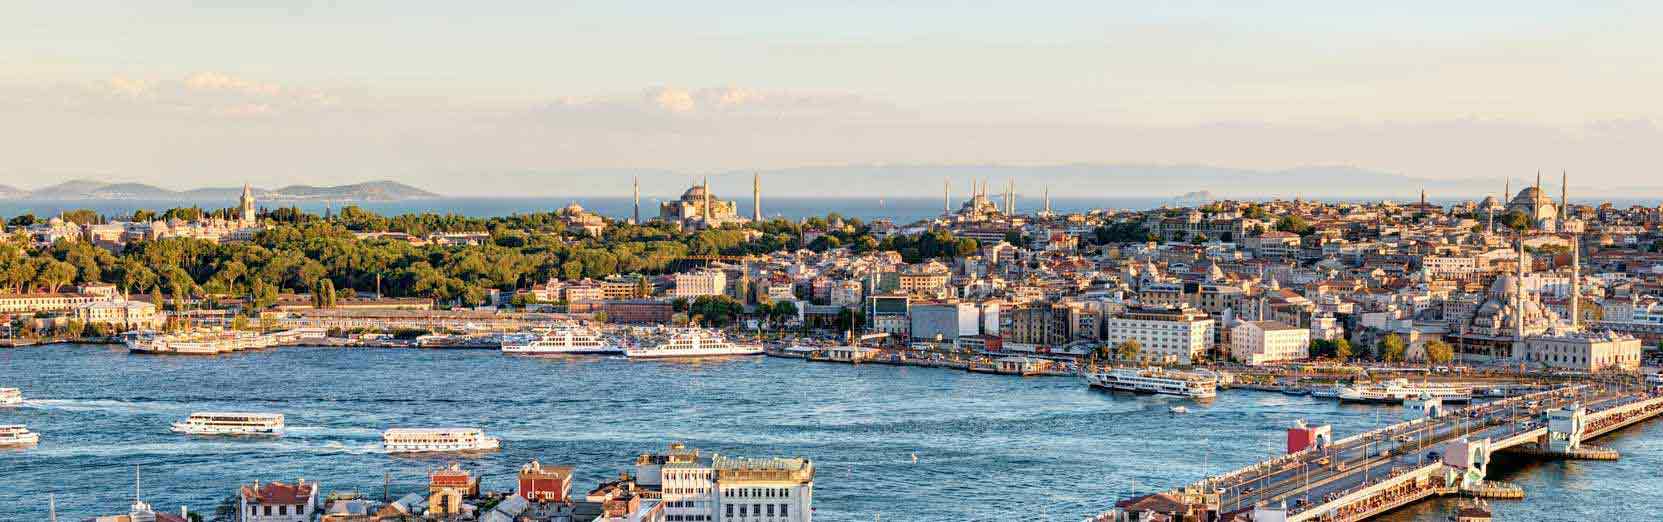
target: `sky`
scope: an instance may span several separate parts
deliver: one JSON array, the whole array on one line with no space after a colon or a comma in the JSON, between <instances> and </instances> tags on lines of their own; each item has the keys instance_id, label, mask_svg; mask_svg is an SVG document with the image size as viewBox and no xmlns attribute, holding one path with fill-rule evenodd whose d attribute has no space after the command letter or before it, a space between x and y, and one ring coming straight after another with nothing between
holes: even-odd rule
<instances>
[{"instance_id":1,"label":"sky","mask_svg":"<svg viewBox=\"0 0 1663 522\"><path fill-rule=\"evenodd\" d=\"M1663 114L1662 2L1438 2L1029 0L1020 2L875 1L809 2L749 1L656 2L150 1L13 2L0 9L0 143L0 183L29 189L75 178L145 182L172 188L233 185L336 184L387 178L454 195L623 193L628 171L644 169L685 173L846 165L948 165L1171 164L1269 170L1338 165L1437 180L1513 177L1567 169L1589 189L1657 184ZM535 180L518 186L490 180Z\"/></svg>"}]
</instances>

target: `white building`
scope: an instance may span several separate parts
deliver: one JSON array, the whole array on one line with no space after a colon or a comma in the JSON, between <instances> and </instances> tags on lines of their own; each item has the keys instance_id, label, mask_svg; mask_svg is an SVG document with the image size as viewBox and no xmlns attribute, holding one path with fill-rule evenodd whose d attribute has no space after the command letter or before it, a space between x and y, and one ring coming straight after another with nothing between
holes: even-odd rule
<instances>
[{"instance_id":1,"label":"white building","mask_svg":"<svg viewBox=\"0 0 1663 522\"><path fill-rule=\"evenodd\" d=\"M1310 330L1289 325L1276 321L1240 321L1231 331L1231 357L1237 361L1252 365L1305 359L1309 357Z\"/></svg>"},{"instance_id":2,"label":"white building","mask_svg":"<svg viewBox=\"0 0 1663 522\"><path fill-rule=\"evenodd\" d=\"M1641 364L1642 342L1637 338L1624 334L1606 331L1535 336L1526 338L1515 358L1528 364L1542 367L1590 372L1605 370L1637 370Z\"/></svg>"},{"instance_id":3,"label":"white building","mask_svg":"<svg viewBox=\"0 0 1663 522\"><path fill-rule=\"evenodd\" d=\"M1187 307L1133 307L1104 320L1104 341L1111 346L1128 341L1136 341L1140 346L1140 357L1153 361L1175 364L1189 364L1204 358L1212 342L1214 321L1200 310Z\"/></svg>"},{"instance_id":4,"label":"white building","mask_svg":"<svg viewBox=\"0 0 1663 522\"><path fill-rule=\"evenodd\" d=\"M667 520L728 522L811 522L813 513L812 505L814 468L810 460L798 458L746 459L726 457L715 453L707 454L673 443L666 454L643 454L636 461L636 483L643 487L660 491Z\"/></svg>"},{"instance_id":5,"label":"white building","mask_svg":"<svg viewBox=\"0 0 1663 522\"><path fill-rule=\"evenodd\" d=\"M76 319L87 325L105 324L120 329L135 329L154 328L161 325L164 316L158 313L156 306L146 302L122 300L97 301L77 306L74 311Z\"/></svg>"},{"instance_id":6,"label":"white building","mask_svg":"<svg viewBox=\"0 0 1663 522\"><path fill-rule=\"evenodd\" d=\"M238 522L310 522L315 519L319 506L319 484L301 479L292 484L280 482L261 483L257 481L253 484L240 487Z\"/></svg>"},{"instance_id":7,"label":"white building","mask_svg":"<svg viewBox=\"0 0 1663 522\"><path fill-rule=\"evenodd\" d=\"M725 295L727 286L727 278L724 272L720 270L706 270L697 272L679 273L675 275L675 287L673 291L673 297L690 298L709 295Z\"/></svg>"}]
</instances>

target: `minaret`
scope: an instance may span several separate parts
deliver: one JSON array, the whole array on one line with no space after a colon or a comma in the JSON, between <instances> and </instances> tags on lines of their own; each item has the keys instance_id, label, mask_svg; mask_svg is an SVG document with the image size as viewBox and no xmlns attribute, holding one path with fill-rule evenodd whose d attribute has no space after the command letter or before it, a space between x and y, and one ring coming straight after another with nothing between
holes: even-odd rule
<instances>
[{"instance_id":1,"label":"minaret","mask_svg":"<svg viewBox=\"0 0 1663 522\"><path fill-rule=\"evenodd\" d=\"M710 226L711 214L711 196L708 175L704 177L703 184L703 198L702 213L706 226Z\"/></svg>"},{"instance_id":2,"label":"minaret","mask_svg":"<svg viewBox=\"0 0 1663 522\"><path fill-rule=\"evenodd\" d=\"M762 216L760 204L760 173L753 173L753 221L760 223L762 220Z\"/></svg>"},{"instance_id":3,"label":"minaret","mask_svg":"<svg viewBox=\"0 0 1663 522\"><path fill-rule=\"evenodd\" d=\"M944 176L943 195L944 211L943 215L947 215L951 214L950 195L950 178Z\"/></svg>"},{"instance_id":4,"label":"minaret","mask_svg":"<svg viewBox=\"0 0 1663 522\"><path fill-rule=\"evenodd\" d=\"M1561 199L1559 211L1560 230L1563 230L1563 225L1568 216L1568 173L1562 170L1562 176Z\"/></svg>"},{"instance_id":5,"label":"minaret","mask_svg":"<svg viewBox=\"0 0 1663 522\"><path fill-rule=\"evenodd\" d=\"M1014 180L1007 180L1006 201L1006 213L1009 215L1015 215L1014 202L1015 204L1014 189Z\"/></svg>"},{"instance_id":6,"label":"minaret","mask_svg":"<svg viewBox=\"0 0 1663 522\"><path fill-rule=\"evenodd\" d=\"M1515 283L1515 318L1516 326L1515 331L1517 341L1523 343L1525 336L1525 318L1524 303L1525 297L1524 292L1525 261L1524 234L1519 232L1517 242L1517 277Z\"/></svg>"},{"instance_id":7,"label":"minaret","mask_svg":"<svg viewBox=\"0 0 1663 522\"><path fill-rule=\"evenodd\" d=\"M1569 308L1571 326L1573 331L1579 329L1580 273L1580 240L1579 235L1573 234L1571 238L1571 247L1570 254L1572 258L1572 270L1570 286L1570 299Z\"/></svg>"},{"instance_id":8,"label":"minaret","mask_svg":"<svg viewBox=\"0 0 1663 522\"><path fill-rule=\"evenodd\" d=\"M1049 196L1049 187L1047 184L1044 189L1044 213L1049 216L1052 212L1051 203Z\"/></svg>"},{"instance_id":9,"label":"minaret","mask_svg":"<svg viewBox=\"0 0 1663 522\"><path fill-rule=\"evenodd\" d=\"M634 203L633 223L638 225L641 224L640 211L640 193L639 176L635 176L633 181Z\"/></svg>"}]
</instances>

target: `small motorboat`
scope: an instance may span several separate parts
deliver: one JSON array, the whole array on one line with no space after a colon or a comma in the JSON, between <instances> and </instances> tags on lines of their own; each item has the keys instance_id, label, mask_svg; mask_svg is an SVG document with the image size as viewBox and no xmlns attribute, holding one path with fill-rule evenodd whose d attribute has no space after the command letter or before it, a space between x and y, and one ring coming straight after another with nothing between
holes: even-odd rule
<instances>
[{"instance_id":1,"label":"small motorboat","mask_svg":"<svg viewBox=\"0 0 1663 522\"><path fill-rule=\"evenodd\" d=\"M1185 414L1189 413L1188 407L1181 406L1174 406L1169 408L1169 412L1173 414Z\"/></svg>"}]
</instances>

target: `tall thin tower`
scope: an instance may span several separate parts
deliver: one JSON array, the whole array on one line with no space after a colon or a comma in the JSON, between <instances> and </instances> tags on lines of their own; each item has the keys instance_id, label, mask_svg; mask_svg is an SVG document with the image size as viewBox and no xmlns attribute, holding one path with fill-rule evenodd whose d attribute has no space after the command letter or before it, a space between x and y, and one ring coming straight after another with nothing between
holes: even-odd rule
<instances>
[{"instance_id":1,"label":"tall thin tower","mask_svg":"<svg viewBox=\"0 0 1663 522\"><path fill-rule=\"evenodd\" d=\"M1525 312L1524 308L1525 296L1524 278L1525 274L1526 255L1524 245L1524 235L1522 231L1517 235L1517 277L1515 283L1515 330L1517 342L1523 343L1525 336Z\"/></svg>"},{"instance_id":2,"label":"tall thin tower","mask_svg":"<svg viewBox=\"0 0 1663 522\"><path fill-rule=\"evenodd\" d=\"M1579 329L1580 319L1579 315L1580 303L1580 236L1574 233L1571 237L1571 247L1570 254L1572 258L1572 270L1570 286L1570 296L1569 309L1571 326L1573 331Z\"/></svg>"},{"instance_id":3,"label":"tall thin tower","mask_svg":"<svg viewBox=\"0 0 1663 522\"><path fill-rule=\"evenodd\" d=\"M1016 212L1016 180L1004 180L1004 213L1014 215Z\"/></svg>"},{"instance_id":4,"label":"tall thin tower","mask_svg":"<svg viewBox=\"0 0 1663 522\"><path fill-rule=\"evenodd\" d=\"M762 215L760 203L760 173L753 173L753 221L760 223L762 220Z\"/></svg>"},{"instance_id":5,"label":"tall thin tower","mask_svg":"<svg viewBox=\"0 0 1663 522\"><path fill-rule=\"evenodd\" d=\"M711 215L711 206L710 208L711 198L708 175L703 178L702 204L702 215L706 225L710 225Z\"/></svg>"},{"instance_id":6,"label":"tall thin tower","mask_svg":"<svg viewBox=\"0 0 1663 522\"><path fill-rule=\"evenodd\" d=\"M640 191L639 176L635 176L633 182L634 202L633 223L638 225L641 224L640 205Z\"/></svg>"},{"instance_id":7,"label":"tall thin tower","mask_svg":"<svg viewBox=\"0 0 1663 522\"><path fill-rule=\"evenodd\" d=\"M1562 228L1565 220L1568 218L1568 173L1562 170L1562 176L1561 199L1559 211L1559 215L1560 227Z\"/></svg>"},{"instance_id":8,"label":"tall thin tower","mask_svg":"<svg viewBox=\"0 0 1663 522\"><path fill-rule=\"evenodd\" d=\"M950 196L950 178L944 176L943 195L943 201L944 205L942 214L947 215L951 213Z\"/></svg>"},{"instance_id":9,"label":"tall thin tower","mask_svg":"<svg viewBox=\"0 0 1663 522\"><path fill-rule=\"evenodd\" d=\"M1051 201L1049 197L1049 187L1047 184L1044 188L1044 213L1048 215L1052 213Z\"/></svg>"}]
</instances>

